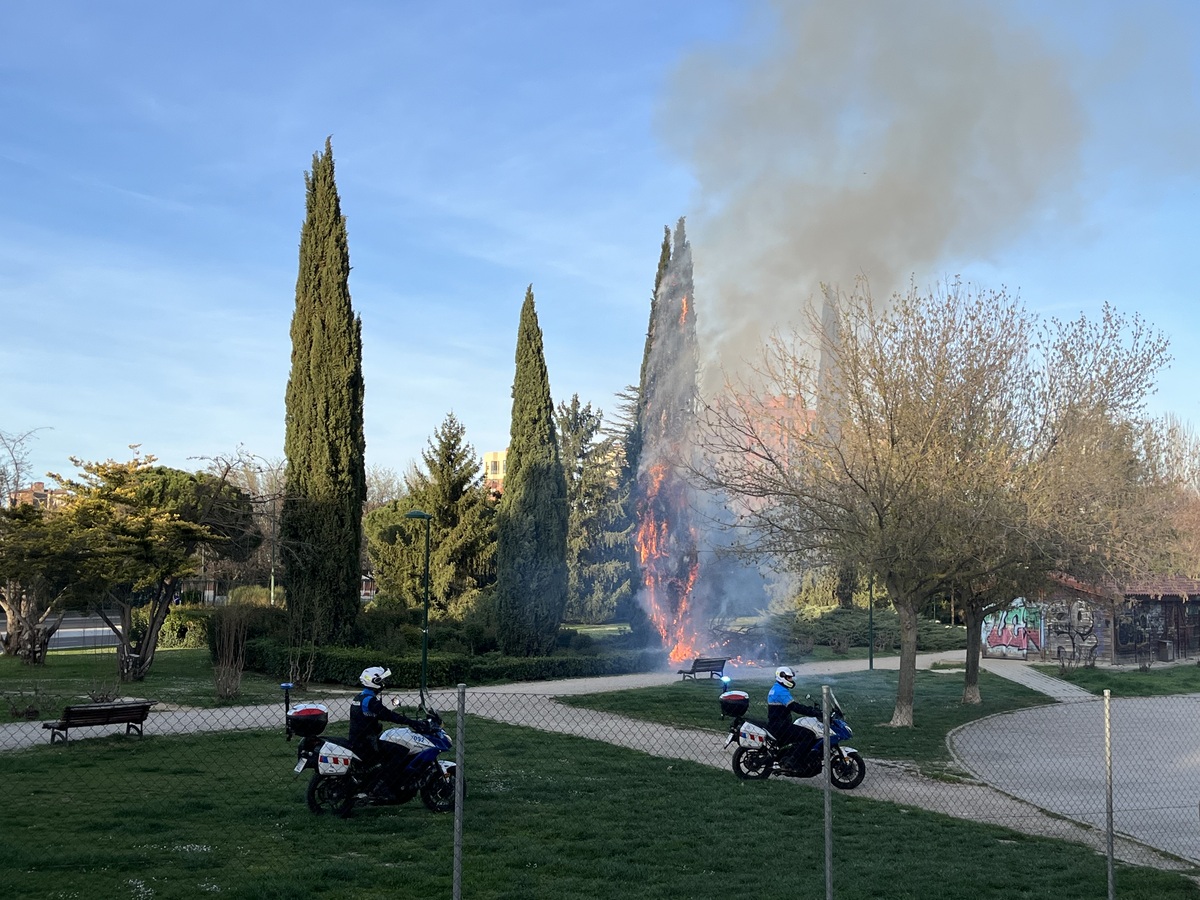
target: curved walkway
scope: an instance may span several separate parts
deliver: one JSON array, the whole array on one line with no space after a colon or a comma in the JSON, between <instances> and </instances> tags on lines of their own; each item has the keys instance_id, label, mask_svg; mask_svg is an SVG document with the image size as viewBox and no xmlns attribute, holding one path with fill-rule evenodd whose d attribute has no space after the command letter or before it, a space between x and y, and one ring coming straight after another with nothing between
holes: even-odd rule
<instances>
[{"instance_id":1,"label":"curved walkway","mask_svg":"<svg viewBox=\"0 0 1200 900\"><path fill-rule=\"evenodd\" d=\"M952 782L925 778L910 765L868 757L868 777L854 794L879 800L902 803L949 815L1085 844L1100 853L1106 853L1104 745L1096 740L1095 729L1102 726L1102 703L1088 691L1040 672L1024 660L981 660L981 669L1044 693L1058 703L990 717L959 728L951 737L951 751L960 767L979 781ZM595 711L566 720L555 713L554 697L665 684L678 681L678 674L662 672L473 688L468 692L468 710L492 718L471 703L471 695L524 694L524 701L504 710L503 720L546 730L563 731L664 756L724 767L729 765L729 754L714 751L724 739L707 732L656 726L653 749L648 749L643 723ZM1161 851L1200 863L1200 842L1187 838L1198 831L1197 803L1177 804L1177 792L1162 803L1175 805L1167 816L1159 806L1141 816L1117 817L1114 856L1128 863L1187 870L1193 865L1164 856ZM1134 811L1147 783L1132 746L1154 731L1139 719L1128 722L1129 740L1114 743L1114 753L1124 761L1115 769L1136 771L1129 788L1116 797ZM837 660L794 665L798 678L808 682L826 675L866 669L867 660ZM936 663L964 663L964 651L918 655L917 667L927 669ZM1160 761L1164 779L1200 764L1200 752L1192 752L1191 758ZM898 656L875 659L875 669L899 669ZM1142 709L1149 720L1160 714L1148 704ZM796 779L795 784L820 787L819 782ZM1125 701L1122 705L1132 710L1143 701ZM1180 698L1162 698L1162 703L1178 702ZM1189 747L1200 747L1200 734ZM1192 717L1200 730L1200 714Z\"/></svg>"}]
</instances>

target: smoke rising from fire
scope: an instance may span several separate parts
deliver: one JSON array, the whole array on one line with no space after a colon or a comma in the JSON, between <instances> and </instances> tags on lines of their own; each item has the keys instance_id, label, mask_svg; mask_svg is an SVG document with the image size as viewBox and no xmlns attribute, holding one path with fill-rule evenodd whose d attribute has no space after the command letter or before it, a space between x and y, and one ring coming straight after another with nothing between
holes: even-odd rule
<instances>
[{"instance_id":1,"label":"smoke rising from fire","mask_svg":"<svg viewBox=\"0 0 1200 900\"><path fill-rule=\"evenodd\" d=\"M697 205L689 214L702 302L701 337L727 368L755 355L765 329L799 320L798 308L828 283L848 289L857 276L866 276L876 297L887 297L911 277L929 278L928 267L950 260L987 258L1039 216L1070 211L1086 121L1072 88L1067 61L1032 30L1018 26L985 3L927 0L918 5L880 0L778 1L760 10L773 20L765 46L731 45L694 53L677 70L660 122L665 141L689 162L697 183Z\"/></svg>"}]
</instances>

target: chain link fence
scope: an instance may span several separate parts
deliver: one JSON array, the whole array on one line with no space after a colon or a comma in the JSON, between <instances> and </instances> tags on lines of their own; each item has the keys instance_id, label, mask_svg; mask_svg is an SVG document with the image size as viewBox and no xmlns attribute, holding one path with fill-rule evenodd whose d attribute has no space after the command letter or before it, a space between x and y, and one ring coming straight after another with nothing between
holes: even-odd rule
<instances>
[{"instance_id":1,"label":"chain link fence","mask_svg":"<svg viewBox=\"0 0 1200 900\"><path fill-rule=\"evenodd\" d=\"M66 873L106 857L114 869L127 865L122 896L157 896L155 877L213 859L222 830L236 836L238 809L224 809L236 797L247 809L278 808L279 833L258 825L255 835L221 851L244 860L246 878L268 884L273 870L297 864L296 855L336 872L346 853L341 842L326 846L313 822L300 816L308 773L294 776L295 744L283 741L283 704L215 709L152 708L139 736L122 725L73 727L55 744L40 720L0 726L9 802L19 802L0 841L8 865L44 873L48 883L71 882ZM1192 873L1200 864L1200 695L1143 699L1060 703L991 716L958 729L948 738L958 777L930 777L908 762L873 758L861 735L849 741L867 760L866 780L847 795L1085 845L1097 851L1099 867L1112 861ZM595 741L658 757L730 770L732 752L717 721L711 729L674 727L566 704L552 696L485 688L431 692L428 703L442 714L464 766L465 782L504 778L505 766L524 764L492 749L486 758L473 757L472 731L490 722ZM458 850L472 840L470 789L454 817L432 815L444 846L453 829L456 865L452 880L437 886L438 896L459 896L463 877ZM56 849L49 858L38 853L46 835L62 831L77 815L106 830L93 852ZM216 831L212 843L160 823L157 834L147 834L132 821L153 804L165 805L166 823L172 809L201 816L202 828ZM350 697L329 699L330 734L344 733ZM825 790L824 777L782 779L805 791ZM196 889L220 891L219 884L207 889L197 874ZM51 896L85 896L74 889ZM836 851L826 862L837 870ZM275 896L264 886L257 896Z\"/></svg>"}]
</instances>

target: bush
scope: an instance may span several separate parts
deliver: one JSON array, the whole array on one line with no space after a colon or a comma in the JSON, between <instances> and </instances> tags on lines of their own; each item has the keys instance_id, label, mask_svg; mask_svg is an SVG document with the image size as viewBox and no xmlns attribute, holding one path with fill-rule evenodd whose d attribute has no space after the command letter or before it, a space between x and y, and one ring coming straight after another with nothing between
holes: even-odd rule
<instances>
[{"instance_id":1,"label":"bush","mask_svg":"<svg viewBox=\"0 0 1200 900\"><path fill-rule=\"evenodd\" d=\"M189 649L202 648L208 645L209 619L212 612L211 608L200 606L171 606L158 636L157 649ZM144 638L149 626L149 607L139 607L132 610L131 623L132 635L136 641Z\"/></svg>"},{"instance_id":2,"label":"bush","mask_svg":"<svg viewBox=\"0 0 1200 900\"><path fill-rule=\"evenodd\" d=\"M495 654L479 657L433 653L428 658L428 686L446 688L462 683L473 684L602 676L658 670L666 664L663 650L649 651L623 651L602 656L558 655L546 657L505 657ZM392 656L365 648L322 647L316 649L312 682L357 685L360 672L369 666L380 665L392 669L391 686L402 689L417 689L420 684L420 655ZM246 643L246 668L279 678L288 678L289 654L286 641L267 638L257 638Z\"/></svg>"},{"instance_id":3,"label":"bush","mask_svg":"<svg viewBox=\"0 0 1200 900\"><path fill-rule=\"evenodd\" d=\"M230 605L249 605L267 607L275 606L282 609L286 606L283 586L277 586L275 590L275 603L271 604L271 591L269 587L257 585L241 585L230 590L228 600Z\"/></svg>"},{"instance_id":4,"label":"bush","mask_svg":"<svg viewBox=\"0 0 1200 900\"><path fill-rule=\"evenodd\" d=\"M769 622L767 628L777 639L789 644L802 646L810 644L828 646L843 651L852 647L867 647L870 640L870 619L867 609L817 609L807 608L794 615L776 615ZM917 648L919 652L937 652L966 648L966 629L958 626L947 626L930 619L918 619ZM877 642L882 640L892 647L899 647L899 618L894 609L876 610L873 616L874 635Z\"/></svg>"},{"instance_id":5,"label":"bush","mask_svg":"<svg viewBox=\"0 0 1200 900\"><path fill-rule=\"evenodd\" d=\"M593 637L573 629L561 629L556 636L556 647L560 650L582 655L595 655L600 652Z\"/></svg>"},{"instance_id":6,"label":"bush","mask_svg":"<svg viewBox=\"0 0 1200 900\"><path fill-rule=\"evenodd\" d=\"M288 634L287 611L279 607L230 604L232 605L212 609L210 625L206 642L213 660L218 660L217 634L225 625L225 620L233 615L239 619L238 628L244 626L247 641L264 638L277 640L286 644Z\"/></svg>"},{"instance_id":7,"label":"bush","mask_svg":"<svg viewBox=\"0 0 1200 900\"><path fill-rule=\"evenodd\" d=\"M419 650L421 646L421 611L394 607L373 607L360 612L355 624L351 640L353 645L390 654L400 655L411 650Z\"/></svg>"},{"instance_id":8,"label":"bush","mask_svg":"<svg viewBox=\"0 0 1200 900\"><path fill-rule=\"evenodd\" d=\"M922 652L938 652L951 650L966 649L966 627L946 625L936 620L920 619L918 623L918 650Z\"/></svg>"}]
</instances>

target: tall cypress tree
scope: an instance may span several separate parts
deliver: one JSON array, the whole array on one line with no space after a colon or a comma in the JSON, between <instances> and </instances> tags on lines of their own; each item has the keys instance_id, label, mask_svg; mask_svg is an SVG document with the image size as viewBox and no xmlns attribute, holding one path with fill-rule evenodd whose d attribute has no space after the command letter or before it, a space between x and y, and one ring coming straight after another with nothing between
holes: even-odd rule
<instances>
[{"instance_id":1,"label":"tall cypress tree","mask_svg":"<svg viewBox=\"0 0 1200 900\"><path fill-rule=\"evenodd\" d=\"M669 227L665 227L651 300L650 312L638 385L630 388L632 396L632 408L629 413L631 421L625 443L625 475L630 482L636 480L643 440L642 428L647 395L651 352L654 344L657 294L672 259L672 235Z\"/></svg>"},{"instance_id":2,"label":"tall cypress tree","mask_svg":"<svg viewBox=\"0 0 1200 900\"><path fill-rule=\"evenodd\" d=\"M629 401L623 411L628 422L623 443L624 452L619 491L623 508L620 527L628 537L625 543L625 567L628 571L631 590L623 595L616 611L616 617L625 619L636 636L648 644L657 638L650 621L636 599L636 587L641 581L640 560L633 536L638 518L637 505L639 497L637 481L645 436L645 407L651 392L651 354L654 346L658 293L672 261L672 234L669 226L665 226L651 299L649 318L638 385L629 387L624 397Z\"/></svg>"},{"instance_id":3,"label":"tall cypress tree","mask_svg":"<svg viewBox=\"0 0 1200 900\"><path fill-rule=\"evenodd\" d=\"M530 284L523 304L518 329L510 438L503 493L497 513L497 629L502 651L513 656L544 655L552 651L567 601L566 537L567 533L566 483L560 460L553 407L543 352L543 343Z\"/></svg>"},{"instance_id":4,"label":"tall cypress tree","mask_svg":"<svg viewBox=\"0 0 1200 900\"><path fill-rule=\"evenodd\" d=\"M292 348L291 369L286 391L286 494L280 521L285 583L294 647L309 647L346 638L358 612L361 587L361 523L366 492L361 322L353 310L348 285L350 266L346 228L336 184L331 144L328 138L323 153L314 153L312 171L306 175L306 216L301 232L294 312L291 327Z\"/></svg>"}]
</instances>

